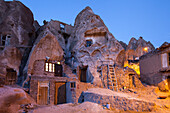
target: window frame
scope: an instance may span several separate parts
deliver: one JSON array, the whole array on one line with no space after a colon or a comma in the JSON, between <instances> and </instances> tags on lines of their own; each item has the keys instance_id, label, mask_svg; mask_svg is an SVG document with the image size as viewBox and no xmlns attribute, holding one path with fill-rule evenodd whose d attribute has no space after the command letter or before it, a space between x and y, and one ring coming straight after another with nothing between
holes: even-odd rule
<instances>
[{"instance_id":1,"label":"window frame","mask_svg":"<svg viewBox=\"0 0 170 113\"><path fill-rule=\"evenodd\" d=\"M55 63L45 61L44 70L45 72L54 73L55 73ZM47 70L47 68L48 68L48 69Z\"/></svg>"},{"instance_id":2,"label":"window frame","mask_svg":"<svg viewBox=\"0 0 170 113\"><path fill-rule=\"evenodd\" d=\"M70 82L70 88L72 89L76 88L76 82Z\"/></svg>"}]
</instances>

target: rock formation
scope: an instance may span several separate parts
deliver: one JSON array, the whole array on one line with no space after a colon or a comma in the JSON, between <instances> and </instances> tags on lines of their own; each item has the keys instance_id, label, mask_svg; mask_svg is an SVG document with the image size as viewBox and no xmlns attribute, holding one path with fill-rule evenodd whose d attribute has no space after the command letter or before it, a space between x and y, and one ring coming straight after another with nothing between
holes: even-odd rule
<instances>
[{"instance_id":1,"label":"rock formation","mask_svg":"<svg viewBox=\"0 0 170 113\"><path fill-rule=\"evenodd\" d=\"M127 44L121 41L120 42L120 43L124 48L126 51L125 50L124 55L121 56L124 57L124 67L128 66L130 68L135 70L138 75L140 75L139 64L139 57L155 49L155 48L151 43L149 40L148 42L146 41L141 37L140 36L138 40L133 37L132 36L131 40L130 40L128 45L125 45Z\"/></svg>"},{"instance_id":2,"label":"rock formation","mask_svg":"<svg viewBox=\"0 0 170 113\"><path fill-rule=\"evenodd\" d=\"M151 43L149 40L148 42L146 41L141 37L140 36L138 40L133 37L132 37L130 41L129 42L128 47L127 45L126 59L136 59L134 58L139 57L146 53L151 51L155 49L155 48Z\"/></svg>"},{"instance_id":3,"label":"rock formation","mask_svg":"<svg viewBox=\"0 0 170 113\"><path fill-rule=\"evenodd\" d=\"M17 72L18 76L19 74L19 70L20 66L25 64L24 61L27 60L29 49L34 41L34 31L33 22L34 20L32 12L24 5L21 2L17 1L5 1L1 0L0 3L0 48L0 56L1 60L0 67L0 74L1 76L5 76L7 72L7 69L12 69ZM22 61L22 65L21 63Z\"/></svg>"},{"instance_id":4,"label":"rock formation","mask_svg":"<svg viewBox=\"0 0 170 113\"><path fill-rule=\"evenodd\" d=\"M109 31L102 20L98 15L94 14L91 8L90 7L86 7L85 9L80 12L76 18L73 31L70 38L69 37L67 48L67 58L69 59L73 69L77 69L78 72L80 70L76 67L82 68L86 67L87 72L86 77L87 75L86 82L91 82L95 84L100 83L101 83L100 79L99 78L99 73L97 73L97 66L99 66L103 64L103 63L107 63L108 64L109 62L113 64L116 63L116 59L118 59L118 54L124 49L121 45L114 37Z\"/></svg>"}]
</instances>

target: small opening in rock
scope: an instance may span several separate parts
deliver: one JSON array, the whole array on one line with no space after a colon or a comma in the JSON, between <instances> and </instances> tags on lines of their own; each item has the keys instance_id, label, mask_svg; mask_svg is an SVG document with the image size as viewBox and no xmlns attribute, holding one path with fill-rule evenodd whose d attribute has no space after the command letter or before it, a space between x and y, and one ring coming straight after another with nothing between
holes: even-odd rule
<instances>
[{"instance_id":1,"label":"small opening in rock","mask_svg":"<svg viewBox=\"0 0 170 113\"><path fill-rule=\"evenodd\" d=\"M86 47L90 47L92 44L92 40L90 39L91 40L86 40Z\"/></svg>"},{"instance_id":2,"label":"small opening in rock","mask_svg":"<svg viewBox=\"0 0 170 113\"><path fill-rule=\"evenodd\" d=\"M71 82L70 84L70 88L76 88L76 83L75 82Z\"/></svg>"}]
</instances>

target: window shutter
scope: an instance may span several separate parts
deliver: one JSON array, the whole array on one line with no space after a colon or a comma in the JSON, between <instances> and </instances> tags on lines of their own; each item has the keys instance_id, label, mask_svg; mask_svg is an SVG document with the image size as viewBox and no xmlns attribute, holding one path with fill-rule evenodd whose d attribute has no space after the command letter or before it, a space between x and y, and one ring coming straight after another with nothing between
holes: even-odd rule
<instances>
[{"instance_id":1,"label":"window shutter","mask_svg":"<svg viewBox=\"0 0 170 113\"><path fill-rule=\"evenodd\" d=\"M167 53L165 53L161 55L162 61L162 66L163 68L168 67L168 64Z\"/></svg>"}]
</instances>

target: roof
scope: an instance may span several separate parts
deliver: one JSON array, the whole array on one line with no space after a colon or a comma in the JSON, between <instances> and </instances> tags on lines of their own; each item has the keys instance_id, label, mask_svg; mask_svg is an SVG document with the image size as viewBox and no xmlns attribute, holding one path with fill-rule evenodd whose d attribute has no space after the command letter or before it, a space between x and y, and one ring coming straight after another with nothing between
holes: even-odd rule
<instances>
[{"instance_id":1,"label":"roof","mask_svg":"<svg viewBox=\"0 0 170 113\"><path fill-rule=\"evenodd\" d=\"M142 59L144 59L151 56L159 53L167 48L169 48L170 47L170 43L166 42L165 42L158 48L156 48L156 49L145 54L140 57L140 61Z\"/></svg>"}]
</instances>

